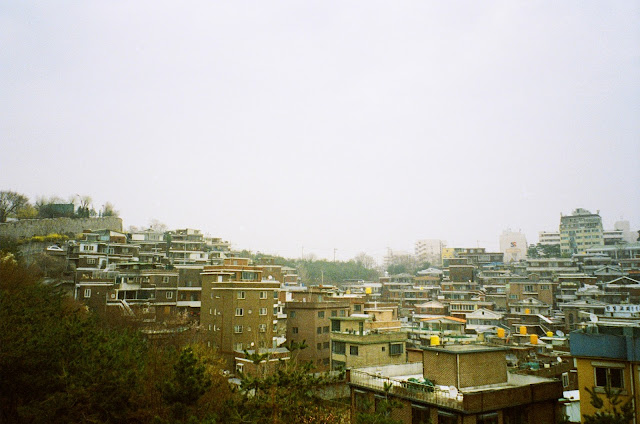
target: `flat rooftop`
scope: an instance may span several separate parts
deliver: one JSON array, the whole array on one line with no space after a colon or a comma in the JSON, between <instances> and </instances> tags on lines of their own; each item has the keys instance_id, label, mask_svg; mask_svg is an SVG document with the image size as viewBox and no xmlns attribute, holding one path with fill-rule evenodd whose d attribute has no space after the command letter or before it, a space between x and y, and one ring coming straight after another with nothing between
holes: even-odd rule
<instances>
[{"instance_id":1,"label":"flat rooftop","mask_svg":"<svg viewBox=\"0 0 640 424\"><path fill-rule=\"evenodd\" d=\"M423 347L422 349L427 351L431 351L452 353L472 353L481 352L504 351L508 351L510 348L503 347L483 345L459 344L454 344L450 345L444 345L432 347Z\"/></svg>"}]
</instances>

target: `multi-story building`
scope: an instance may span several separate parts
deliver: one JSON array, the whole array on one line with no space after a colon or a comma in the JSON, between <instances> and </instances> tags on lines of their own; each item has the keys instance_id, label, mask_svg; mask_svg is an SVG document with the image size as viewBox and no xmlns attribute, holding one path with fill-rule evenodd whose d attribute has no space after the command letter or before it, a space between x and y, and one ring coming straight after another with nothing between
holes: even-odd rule
<instances>
[{"instance_id":1,"label":"multi-story building","mask_svg":"<svg viewBox=\"0 0 640 424\"><path fill-rule=\"evenodd\" d=\"M636 243L639 239L640 234L636 230L636 232L631 231L629 221L622 220L614 223L614 230L618 230L622 232L624 242L629 244Z\"/></svg>"},{"instance_id":2,"label":"multi-story building","mask_svg":"<svg viewBox=\"0 0 640 424\"><path fill-rule=\"evenodd\" d=\"M524 233L505 230L500 236L500 250L504 255L504 262L518 262L526 258L528 245Z\"/></svg>"},{"instance_id":3,"label":"multi-story building","mask_svg":"<svg viewBox=\"0 0 640 424\"><path fill-rule=\"evenodd\" d=\"M592 415L597 411L590 401L591 397L585 388L593 389L605 402L604 407L607 411L611 406L605 395L606 388L610 387L619 397L622 402L632 401L636 418L640 411L640 327L635 323L614 323L590 322L585 328L571 332L570 341L570 350L575 359L577 367L580 392L580 409L581 415Z\"/></svg>"},{"instance_id":4,"label":"multi-story building","mask_svg":"<svg viewBox=\"0 0 640 424\"><path fill-rule=\"evenodd\" d=\"M443 248L442 252L443 266L448 266L451 264L459 264L459 262L451 261L451 259L458 258L467 259L466 264L477 266L475 267L496 263L502 263L504 260L504 254L501 252L486 252L485 248L476 247L478 248Z\"/></svg>"},{"instance_id":5,"label":"multi-story building","mask_svg":"<svg viewBox=\"0 0 640 424\"><path fill-rule=\"evenodd\" d=\"M288 342L300 342L305 341L308 347L297 354L297 359L306 362L311 361L317 371L329 371L331 357L330 338L331 318L346 317L350 315L350 301L311 301L307 302L297 301L286 302L285 311L287 318L287 324L286 337Z\"/></svg>"},{"instance_id":6,"label":"multi-story building","mask_svg":"<svg viewBox=\"0 0 640 424\"><path fill-rule=\"evenodd\" d=\"M594 214L587 210L580 208L573 211L572 215L562 215L559 229L561 241L560 245L562 255L568 255L578 253L585 253L587 249L604 244L602 220L598 212Z\"/></svg>"},{"instance_id":7,"label":"multi-story building","mask_svg":"<svg viewBox=\"0 0 640 424\"><path fill-rule=\"evenodd\" d=\"M432 265L440 265L442 256L442 250L446 245L442 240L432 239L425 239L419 240L415 243L415 254L416 258L419 263L428 262Z\"/></svg>"},{"instance_id":8,"label":"multi-story building","mask_svg":"<svg viewBox=\"0 0 640 424\"><path fill-rule=\"evenodd\" d=\"M530 280L528 281L511 281L508 285L508 304L510 305L521 300L532 297L537 299L549 305L554 305L557 284L551 281L541 280L543 281Z\"/></svg>"},{"instance_id":9,"label":"multi-story building","mask_svg":"<svg viewBox=\"0 0 640 424\"><path fill-rule=\"evenodd\" d=\"M560 232L548 231L539 231L539 244L544 245L555 245L560 246L561 242Z\"/></svg>"},{"instance_id":10,"label":"multi-story building","mask_svg":"<svg viewBox=\"0 0 640 424\"><path fill-rule=\"evenodd\" d=\"M398 402L400 406L390 412L390 417L406 424L421 423L455 424L464 423L490 424L507 423L554 423L558 421L558 400L563 394L562 384L559 380L512 373L508 372L505 357L510 349L480 345L449 345L423 348L422 361L392 366L377 366L349 370L347 376L351 394L352 419L358 411L367 412L375 409L376 403L388 397Z\"/></svg>"},{"instance_id":11,"label":"multi-story building","mask_svg":"<svg viewBox=\"0 0 640 424\"><path fill-rule=\"evenodd\" d=\"M174 265L185 264L200 264L204 265L208 263L209 255L205 248L206 244L204 236L199 230L193 229L179 229L169 233L167 237L168 253L169 258Z\"/></svg>"},{"instance_id":12,"label":"multi-story building","mask_svg":"<svg viewBox=\"0 0 640 424\"><path fill-rule=\"evenodd\" d=\"M167 244L165 238L165 233L149 229L148 230L140 231L132 233L130 237L130 241L140 246L139 253L139 262L158 264L166 263L167 251Z\"/></svg>"},{"instance_id":13,"label":"multi-story building","mask_svg":"<svg viewBox=\"0 0 640 424\"><path fill-rule=\"evenodd\" d=\"M263 271L261 267L249 265L249 258L226 258L222 265L206 266L202 273L202 295L200 321L207 334L206 339L209 345L215 347L230 367L234 365L236 353L248 349L260 351L273 348L274 326L274 306L278 301L279 282L274 280L262 280Z\"/></svg>"},{"instance_id":14,"label":"multi-story building","mask_svg":"<svg viewBox=\"0 0 640 424\"><path fill-rule=\"evenodd\" d=\"M572 274L579 272L579 267L575 259L569 258L547 258L535 259L529 258L526 262L526 272L530 279L533 273L537 275L537 279L553 281L561 274Z\"/></svg>"},{"instance_id":15,"label":"multi-story building","mask_svg":"<svg viewBox=\"0 0 640 424\"><path fill-rule=\"evenodd\" d=\"M406 363L406 349L407 333L401 330L401 324L397 317L397 308L389 307L379 307L375 306L371 308L366 308L364 314L353 314L348 317L331 317L331 369L336 370L368 365L399 364Z\"/></svg>"}]
</instances>

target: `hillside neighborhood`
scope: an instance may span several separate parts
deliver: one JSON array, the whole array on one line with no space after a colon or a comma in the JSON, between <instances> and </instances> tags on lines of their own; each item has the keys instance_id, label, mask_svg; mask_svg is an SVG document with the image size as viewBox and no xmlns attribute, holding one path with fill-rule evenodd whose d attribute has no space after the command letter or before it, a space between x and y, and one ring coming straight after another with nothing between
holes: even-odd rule
<instances>
[{"instance_id":1,"label":"hillside neighborhood","mask_svg":"<svg viewBox=\"0 0 640 424\"><path fill-rule=\"evenodd\" d=\"M450 247L440 240L419 240L414 254L389 252L376 280L350 279L313 284L301 277L295 266L286 266L280 258L234 251L230 242L192 228L123 230L122 220L117 216L15 220L0 224L3 248L10 246L20 261L43 268L43 282L83 304L98 317L126 316L149 339L165 339L184 332L195 332L204 345L219 354L230 382L240 376L274 372L286 362L312 363L315 372L342 373L344 379L331 396L349 399L352 420L360 411L383 410L387 402L395 402L388 416L402 423L535 423L576 422L599 411L590 403L591 389L601 394L614 388L624 403L629 399L636 413L640 400L640 244L626 222L618 222L614 230L604 231L599 213L578 209L561 217L557 231L541 231L539 244L528 246L522 233L506 231L500 236L500 252L491 252L481 247ZM429 267L396 274L387 272L409 256L414 264L425 264ZM544 255L549 251L560 253L553 257ZM293 354L292 346L305 346Z\"/></svg>"}]
</instances>

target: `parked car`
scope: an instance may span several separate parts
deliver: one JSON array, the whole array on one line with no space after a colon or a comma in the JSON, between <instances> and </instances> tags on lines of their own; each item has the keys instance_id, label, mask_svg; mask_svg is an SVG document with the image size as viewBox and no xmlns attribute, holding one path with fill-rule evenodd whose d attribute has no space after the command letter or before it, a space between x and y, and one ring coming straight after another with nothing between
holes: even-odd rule
<instances>
[{"instance_id":1,"label":"parked car","mask_svg":"<svg viewBox=\"0 0 640 424\"><path fill-rule=\"evenodd\" d=\"M55 245L51 245L46 248L47 251L58 252L64 252L64 249L59 246Z\"/></svg>"}]
</instances>

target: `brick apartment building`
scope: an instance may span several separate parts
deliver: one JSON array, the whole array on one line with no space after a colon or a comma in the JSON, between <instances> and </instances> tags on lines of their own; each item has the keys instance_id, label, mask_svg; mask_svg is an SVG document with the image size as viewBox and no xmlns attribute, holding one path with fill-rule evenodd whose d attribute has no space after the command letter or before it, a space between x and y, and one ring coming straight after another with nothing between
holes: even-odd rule
<instances>
[{"instance_id":1,"label":"brick apartment building","mask_svg":"<svg viewBox=\"0 0 640 424\"><path fill-rule=\"evenodd\" d=\"M222 265L206 266L202 274L202 293L200 321L206 332L208 344L217 349L230 368L235 368L235 359L238 353L246 349L262 352L273 348L274 324L274 306L278 301L279 282L274 280L262 280L262 267L249 265L249 258L225 258Z\"/></svg>"},{"instance_id":2,"label":"brick apartment building","mask_svg":"<svg viewBox=\"0 0 640 424\"><path fill-rule=\"evenodd\" d=\"M330 367L331 352L330 345L331 317L345 317L349 315L351 305L348 299L341 301L294 301L286 303L285 310L287 317L287 328L286 337L288 342L300 342L305 341L308 347L297 353L298 361L313 362L316 371L328 371Z\"/></svg>"}]
</instances>

